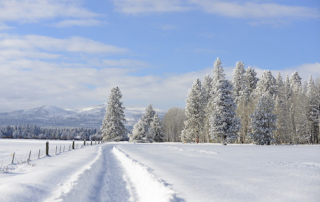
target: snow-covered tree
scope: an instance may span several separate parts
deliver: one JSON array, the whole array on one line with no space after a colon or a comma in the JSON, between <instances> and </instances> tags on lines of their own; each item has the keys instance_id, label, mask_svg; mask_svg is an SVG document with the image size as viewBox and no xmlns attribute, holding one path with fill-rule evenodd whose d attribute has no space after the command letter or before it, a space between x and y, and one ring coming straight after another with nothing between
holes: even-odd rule
<instances>
[{"instance_id":1,"label":"snow-covered tree","mask_svg":"<svg viewBox=\"0 0 320 202\"><path fill-rule=\"evenodd\" d=\"M210 98L210 94L212 87L212 79L209 74L204 77L204 78L202 87L204 91L204 97L205 103L204 102L205 106Z\"/></svg>"},{"instance_id":2,"label":"snow-covered tree","mask_svg":"<svg viewBox=\"0 0 320 202\"><path fill-rule=\"evenodd\" d=\"M255 142L260 145L265 145L263 144L269 145L273 140L273 134L276 129L276 116L273 112L274 110L274 102L270 93L266 93L266 94L261 95L257 103L256 108L254 112L251 117L251 131L250 135Z\"/></svg>"},{"instance_id":3,"label":"snow-covered tree","mask_svg":"<svg viewBox=\"0 0 320 202\"><path fill-rule=\"evenodd\" d=\"M301 82L301 78L298 73L297 71L293 73L290 78L290 85L292 89L293 93L297 94L300 89L302 83Z\"/></svg>"},{"instance_id":4,"label":"snow-covered tree","mask_svg":"<svg viewBox=\"0 0 320 202\"><path fill-rule=\"evenodd\" d=\"M253 93L257 86L257 82L260 80L257 78L257 73L255 71L252 67L248 67L246 70L244 77L244 82L250 96Z\"/></svg>"},{"instance_id":5,"label":"snow-covered tree","mask_svg":"<svg viewBox=\"0 0 320 202\"><path fill-rule=\"evenodd\" d=\"M156 114L156 113L151 104L149 104L147 108L145 110L145 114L143 116L144 121L149 125L147 126L149 126L153 119L155 114Z\"/></svg>"},{"instance_id":6,"label":"snow-covered tree","mask_svg":"<svg viewBox=\"0 0 320 202\"><path fill-rule=\"evenodd\" d=\"M184 128L184 121L187 119L185 113L185 109L174 107L176 108L170 108L166 113L164 117L162 122L163 126L163 130L165 134L165 141L172 142L180 142L181 140L181 132Z\"/></svg>"},{"instance_id":7,"label":"snow-covered tree","mask_svg":"<svg viewBox=\"0 0 320 202\"><path fill-rule=\"evenodd\" d=\"M163 142L164 140L164 134L162 130L162 127L160 123L160 120L157 113L156 113L153 118L152 122L150 123L150 127L148 133L150 137L152 137L155 142Z\"/></svg>"},{"instance_id":8,"label":"snow-covered tree","mask_svg":"<svg viewBox=\"0 0 320 202\"><path fill-rule=\"evenodd\" d=\"M308 100L307 107L307 114L306 112L309 121L310 129L310 143L315 144L313 143L318 143L319 130L319 126L320 106L320 99L318 91L316 88L312 75L310 75L309 81L307 87L307 96Z\"/></svg>"},{"instance_id":9,"label":"snow-covered tree","mask_svg":"<svg viewBox=\"0 0 320 202\"><path fill-rule=\"evenodd\" d=\"M202 88L201 83L199 79L196 79L193 84L191 89L189 90L188 97L186 101L186 107L185 111L187 119L184 123L185 125L181 135L181 140L186 142L190 142L193 140L195 141L199 141L201 135L203 135L203 123L205 115L204 106L204 97Z\"/></svg>"},{"instance_id":10,"label":"snow-covered tree","mask_svg":"<svg viewBox=\"0 0 320 202\"><path fill-rule=\"evenodd\" d=\"M230 141L236 139L238 130L240 129L240 123L239 119L234 116L236 116L235 109L236 111L236 106L234 102L232 86L229 81L225 80L218 80L216 87L217 90L213 101L215 106L215 110L213 112L211 116L210 123L210 134L212 139L217 138L221 139L222 144L226 144Z\"/></svg>"},{"instance_id":11,"label":"snow-covered tree","mask_svg":"<svg viewBox=\"0 0 320 202\"><path fill-rule=\"evenodd\" d=\"M219 80L223 80L225 79L225 75L220 58L219 57L215 60L214 65L213 71L212 84L212 91L214 91L210 94L214 94L216 84Z\"/></svg>"},{"instance_id":12,"label":"snow-covered tree","mask_svg":"<svg viewBox=\"0 0 320 202\"><path fill-rule=\"evenodd\" d=\"M217 90L216 85L220 80L224 80L225 79L225 75L220 58L218 57L216 61L214 63L213 74L212 81L212 85L210 94L210 98L208 100L206 107L206 114L205 123L206 133L208 133L209 127L209 120L212 113L215 109L214 103L215 95Z\"/></svg>"},{"instance_id":13,"label":"snow-covered tree","mask_svg":"<svg viewBox=\"0 0 320 202\"><path fill-rule=\"evenodd\" d=\"M106 109L106 113L101 127L102 135L104 141L114 141L125 140L126 138L126 133L127 131L124 125L125 118L124 111L122 110L126 109L122 106L122 102L119 101L122 97L121 90L117 87L115 87L111 89L111 93L109 96L108 105Z\"/></svg>"},{"instance_id":14,"label":"snow-covered tree","mask_svg":"<svg viewBox=\"0 0 320 202\"><path fill-rule=\"evenodd\" d=\"M272 71L267 70L265 71L264 71L262 75L257 84L257 87L255 91L255 96L258 98L262 97L260 96L266 93L270 93L272 97L273 96L276 96L277 92L277 89L276 80L273 76L271 72Z\"/></svg>"},{"instance_id":15,"label":"snow-covered tree","mask_svg":"<svg viewBox=\"0 0 320 202\"><path fill-rule=\"evenodd\" d=\"M145 121L143 117L141 117L137 123L134 126L131 134L129 135L130 141L134 141L137 140L143 142L151 142L152 140L147 133L148 133L148 129L149 127L147 122Z\"/></svg>"},{"instance_id":16,"label":"snow-covered tree","mask_svg":"<svg viewBox=\"0 0 320 202\"><path fill-rule=\"evenodd\" d=\"M235 68L233 72L233 92L235 100L236 105L237 104L239 103L240 95L244 85L245 80L244 76L246 71L245 70L244 65L245 64L240 61L239 60L236 64Z\"/></svg>"}]
</instances>

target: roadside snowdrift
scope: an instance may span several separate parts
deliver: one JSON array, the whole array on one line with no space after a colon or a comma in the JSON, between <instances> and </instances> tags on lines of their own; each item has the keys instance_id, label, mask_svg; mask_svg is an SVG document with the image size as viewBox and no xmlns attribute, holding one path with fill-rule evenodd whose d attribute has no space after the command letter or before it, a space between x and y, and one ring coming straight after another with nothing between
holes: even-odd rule
<instances>
[{"instance_id":1,"label":"roadside snowdrift","mask_svg":"<svg viewBox=\"0 0 320 202\"><path fill-rule=\"evenodd\" d=\"M182 201L177 199L175 193L163 180L158 178L155 174L153 174L151 169L140 163L135 160L131 159L130 157L115 146L113 149L113 152L121 163L125 169L131 182L134 186L139 199L139 201L145 202L149 202L151 201L155 202L160 201L158 202L173 201Z\"/></svg>"}]
</instances>

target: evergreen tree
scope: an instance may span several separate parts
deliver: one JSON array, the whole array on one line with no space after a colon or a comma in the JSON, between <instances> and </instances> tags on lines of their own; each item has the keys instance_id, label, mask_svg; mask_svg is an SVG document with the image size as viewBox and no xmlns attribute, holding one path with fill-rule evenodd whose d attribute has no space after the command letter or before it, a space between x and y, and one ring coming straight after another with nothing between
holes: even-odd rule
<instances>
[{"instance_id":1,"label":"evergreen tree","mask_svg":"<svg viewBox=\"0 0 320 202\"><path fill-rule=\"evenodd\" d=\"M145 113L143 117L144 121L146 122L149 127L151 122L152 122L153 118L156 113L151 104L149 104L145 111Z\"/></svg>"},{"instance_id":2,"label":"evergreen tree","mask_svg":"<svg viewBox=\"0 0 320 202\"><path fill-rule=\"evenodd\" d=\"M277 89L276 80L273 76L271 72L272 71L266 70L268 71L264 71L262 75L257 84L257 87L255 91L255 96L258 98L262 97L260 96L266 93L270 93L272 97L277 95Z\"/></svg>"},{"instance_id":3,"label":"evergreen tree","mask_svg":"<svg viewBox=\"0 0 320 202\"><path fill-rule=\"evenodd\" d=\"M193 140L198 142L200 137L203 133L203 121L205 116L204 107L204 97L202 88L201 83L199 79L196 79L193 84L191 89L189 91L188 97L186 101L186 107L185 111L187 119L184 123L185 125L181 135L181 140L186 142L190 142Z\"/></svg>"},{"instance_id":4,"label":"evergreen tree","mask_svg":"<svg viewBox=\"0 0 320 202\"><path fill-rule=\"evenodd\" d=\"M307 96L308 100L307 107L307 114L306 112L309 121L310 129L310 143L315 144L313 143L318 143L319 130L319 126L320 106L320 98L315 85L315 84L311 74L309 80L307 87Z\"/></svg>"},{"instance_id":5,"label":"evergreen tree","mask_svg":"<svg viewBox=\"0 0 320 202\"><path fill-rule=\"evenodd\" d=\"M208 102L210 98L210 94L212 87L212 80L213 80L210 76L209 74L205 76L204 79L202 89L203 87L204 93L204 97L205 103L204 102L205 106Z\"/></svg>"},{"instance_id":6,"label":"evergreen tree","mask_svg":"<svg viewBox=\"0 0 320 202\"><path fill-rule=\"evenodd\" d=\"M246 70L244 77L244 83L248 91L250 97L252 93L253 93L257 86L257 82L260 80L256 77L257 74L253 68L252 67L248 67Z\"/></svg>"},{"instance_id":7,"label":"evergreen tree","mask_svg":"<svg viewBox=\"0 0 320 202\"><path fill-rule=\"evenodd\" d=\"M235 103L238 104L241 95L240 95L244 85L244 73L245 75L244 63L242 63L241 61L236 63L236 66L233 72L233 92L235 100Z\"/></svg>"},{"instance_id":8,"label":"evergreen tree","mask_svg":"<svg viewBox=\"0 0 320 202\"><path fill-rule=\"evenodd\" d=\"M290 83L292 90L294 94L297 94L300 89L301 85L301 78L298 73L297 71L293 73L290 78Z\"/></svg>"},{"instance_id":9,"label":"evergreen tree","mask_svg":"<svg viewBox=\"0 0 320 202\"><path fill-rule=\"evenodd\" d=\"M273 137L273 134L276 129L276 115L273 113L274 109L274 102L272 98L271 94L267 93L262 95L261 95L257 104L254 112L251 117L251 133L250 135L257 144L262 145L267 144L265 145L270 145L270 144L273 140L272 135Z\"/></svg>"},{"instance_id":10,"label":"evergreen tree","mask_svg":"<svg viewBox=\"0 0 320 202\"><path fill-rule=\"evenodd\" d=\"M102 137L104 141L114 141L125 140L126 138L126 133L127 131L125 127L123 122L125 121L124 108L122 105L122 101L121 103L120 100L122 97L121 90L117 87L115 87L111 89L111 93L109 97L108 105L106 109L106 113L103 121L101 129L102 133Z\"/></svg>"},{"instance_id":11,"label":"evergreen tree","mask_svg":"<svg viewBox=\"0 0 320 202\"><path fill-rule=\"evenodd\" d=\"M148 132L150 137L152 137L155 142L163 142L164 140L164 133L162 132L162 128L160 122L160 118L159 120L158 114L155 114L152 121L150 125L149 131Z\"/></svg>"},{"instance_id":12,"label":"evergreen tree","mask_svg":"<svg viewBox=\"0 0 320 202\"><path fill-rule=\"evenodd\" d=\"M152 139L150 138L148 138L147 133L148 123L141 117L138 122L134 125L131 136L129 134L130 141L139 140L137 141L146 142L148 140Z\"/></svg>"},{"instance_id":13,"label":"evergreen tree","mask_svg":"<svg viewBox=\"0 0 320 202\"><path fill-rule=\"evenodd\" d=\"M233 140L237 137L237 133L240 128L240 123L239 119L235 118L236 114L235 112L236 106L234 102L232 86L229 81L225 80L218 80L216 88L217 89L215 97L213 101L215 106L215 109L212 114L210 121L210 134L213 140L215 138L220 138L222 143L225 144L231 140Z\"/></svg>"}]
</instances>

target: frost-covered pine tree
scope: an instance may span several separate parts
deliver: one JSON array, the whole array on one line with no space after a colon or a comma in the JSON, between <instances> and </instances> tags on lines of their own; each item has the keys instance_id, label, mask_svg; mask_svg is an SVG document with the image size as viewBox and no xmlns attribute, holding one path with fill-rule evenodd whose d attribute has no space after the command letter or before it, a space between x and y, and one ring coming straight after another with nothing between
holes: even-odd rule
<instances>
[{"instance_id":1,"label":"frost-covered pine tree","mask_svg":"<svg viewBox=\"0 0 320 202\"><path fill-rule=\"evenodd\" d=\"M273 113L274 109L274 102L271 94L270 93L266 93L266 94L261 95L257 103L256 108L254 112L251 117L251 131L250 135L255 142L260 145L270 145L271 142L273 142L273 134L276 129L276 115Z\"/></svg>"},{"instance_id":2,"label":"frost-covered pine tree","mask_svg":"<svg viewBox=\"0 0 320 202\"><path fill-rule=\"evenodd\" d=\"M224 80L225 79L225 75L220 58L218 57L216 61L214 63L213 74L212 81L212 85L210 95L210 97L207 104L206 109L207 113L211 116L212 112L213 112L215 107L213 101L215 96L216 90L217 92L216 85L220 80Z\"/></svg>"},{"instance_id":3,"label":"frost-covered pine tree","mask_svg":"<svg viewBox=\"0 0 320 202\"><path fill-rule=\"evenodd\" d=\"M222 144L226 144L228 142L237 138L237 133L240 128L240 123L239 119L234 116L236 116L235 109L236 111L236 106L234 102L233 94L233 90L232 86L229 81L225 80L219 80L216 85L217 90L213 102L215 106L215 109L212 114L210 120L210 134L213 140L215 138L220 138Z\"/></svg>"},{"instance_id":4,"label":"frost-covered pine tree","mask_svg":"<svg viewBox=\"0 0 320 202\"><path fill-rule=\"evenodd\" d=\"M293 73L290 78L290 83L292 90L294 94L297 94L300 89L302 83L301 82L301 78L298 73L297 71Z\"/></svg>"},{"instance_id":5,"label":"frost-covered pine tree","mask_svg":"<svg viewBox=\"0 0 320 202\"><path fill-rule=\"evenodd\" d=\"M204 78L202 87L204 91L204 94L205 106L210 98L210 94L212 87L212 80L213 80L210 76L209 74L204 77Z\"/></svg>"},{"instance_id":6,"label":"frost-covered pine tree","mask_svg":"<svg viewBox=\"0 0 320 202\"><path fill-rule=\"evenodd\" d=\"M148 123L143 119L145 118L141 117L138 122L134 125L132 132L129 137L131 142L133 141L148 142L152 141L152 138L149 137L147 133L148 133Z\"/></svg>"},{"instance_id":7,"label":"frost-covered pine tree","mask_svg":"<svg viewBox=\"0 0 320 202\"><path fill-rule=\"evenodd\" d=\"M312 144L317 143L319 142L318 138L319 134L319 127L320 107L320 103L319 90L317 89L316 88L312 75L310 75L309 80L307 87L307 96L308 100L307 113L306 112L309 121L310 131L310 143Z\"/></svg>"},{"instance_id":8,"label":"frost-covered pine tree","mask_svg":"<svg viewBox=\"0 0 320 202\"><path fill-rule=\"evenodd\" d=\"M153 118L156 113L151 104L150 103L146 109L145 108L145 113L143 117L144 120L149 126L151 122L152 122Z\"/></svg>"},{"instance_id":9,"label":"frost-covered pine tree","mask_svg":"<svg viewBox=\"0 0 320 202\"><path fill-rule=\"evenodd\" d=\"M202 88L201 83L199 79L196 79L193 84L191 89L189 90L188 97L186 101L186 107L185 111L187 119L184 123L185 125L181 135L181 140L184 142L199 141L200 137L203 133L203 122L205 117L204 104L204 97Z\"/></svg>"},{"instance_id":10,"label":"frost-covered pine tree","mask_svg":"<svg viewBox=\"0 0 320 202\"><path fill-rule=\"evenodd\" d=\"M152 122L150 123L150 127L148 133L149 136L156 142L163 142L164 140L164 134L162 130L162 127L160 123L160 120L157 113L156 113L153 118Z\"/></svg>"},{"instance_id":11,"label":"frost-covered pine tree","mask_svg":"<svg viewBox=\"0 0 320 202\"><path fill-rule=\"evenodd\" d=\"M257 78L257 74L253 68L249 66L246 70L244 77L244 82L249 94L250 97L252 93L253 93L257 86L257 82L260 80Z\"/></svg>"},{"instance_id":12,"label":"frost-covered pine tree","mask_svg":"<svg viewBox=\"0 0 320 202\"><path fill-rule=\"evenodd\" d=\"M244 85L244 80L245 82L244 76L245 72L244 63L241 62L243 61L238 61L236 64L235 68L233 72L233 92L235 100L236 105L237 104L239 103L240 95Z\"/></svg>"},{"instance_id":13,"label":"frost-covered pine tree","mask_svg":"<svg viewBox=\"0 0 320 202\"><path fill-rule=\"evenodd\" d=\"M215 89L216 83L220 80L224 80L226 75L225 76L224 70L222 66L222 63L219 57L215 60L214 65L213 71L212 84L212 91L216 90ZM215 92L211 93L214 94L214 93Z\"/></svg>"},{"instance_id":14,"label":"frost-covered pine tree","mask_svg":"<svg viewBox=\"0 0 320 202\"><path fill-rule=\"evenodd\" d=\"M260 96L266 93L270 93L272 97L273 96L276 96L277 92L277 89L276 80L273 76L271 72L272 71L267 70L265 71L264 71L262 75L257 84L257 87L255 91L255 96L258 98L262 97Z\"/></svg>"},{"instance_id":15,"label":"frost-covered pine tree","mask_svg":"<svg viewBox=\"0 0 320 202\"><path fill-rule=\"evenodd\" d=\"M125 118L124 111L122 110L126 109L122 106L122 102L119 101L122 97L121 90L117 87L115 87L111 89L111 93L109 96L108 104L106 109L106 113L102 124L101 129L103 141L118 141L127 139L126 135L127 131L125 127L123 122L127 121L126 120Z\"/></svg>"}]
</instances>

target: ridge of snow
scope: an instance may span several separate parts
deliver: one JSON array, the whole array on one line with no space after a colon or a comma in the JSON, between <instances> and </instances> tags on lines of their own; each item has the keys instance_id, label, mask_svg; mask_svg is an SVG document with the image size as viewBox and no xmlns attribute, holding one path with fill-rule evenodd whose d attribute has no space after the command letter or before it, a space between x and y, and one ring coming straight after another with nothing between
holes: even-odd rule
<instances>
[{"instance_id":1,"label":"ridge of snow","mask_svg":"<svg viewBox=\"0 0 320 202\"><path fill-rule=\"evenodd\" d=\"M71 199L78 198L80 197L75 195L79 195L79 193L83 193L85 196L89 190L87 189L88 185L93 185L94 181L90 180L92 176L96 173L98 173L96 171L102 167L99 165L102 154L102 146L100 146L98 152L98 154L95 159L90 162L84 169L79 172L76 173L72 176L70 178L67 183L60 187L57 192L59 193L58 196L45 200L45 202L57 201L74 201Z\"/></svg>"},{"instance_id":2,"label":"ridge of snow","mask_svg":"<svg viewBox=\"0 0 320 202\"><path fill-rule=\"evenodd\" d=\"M148 202L152 201L155 202L176 201L176 194L163 180L159 178L154 174L150 168L131 158L125 153L119 149L115 146L112 151L121 163L125 169L131 181L134 185L136 191L140 201L144 202Z\"/></svg>"}]
</instances>

